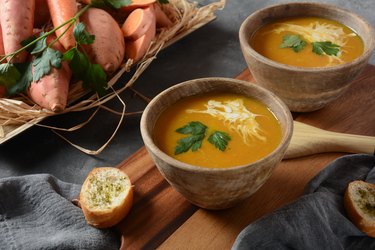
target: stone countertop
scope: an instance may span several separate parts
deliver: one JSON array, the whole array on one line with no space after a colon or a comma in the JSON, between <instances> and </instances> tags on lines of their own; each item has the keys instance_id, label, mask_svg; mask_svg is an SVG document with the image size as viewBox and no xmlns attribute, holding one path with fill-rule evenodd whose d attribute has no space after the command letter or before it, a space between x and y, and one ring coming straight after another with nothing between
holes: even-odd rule
<instances>
[{"instance_id":1,"label":"stone countertop","mask_svg":"<svg viewBox=\"0 0 375 250\"><path fill-rule=\"evenodd\" d=\"M203 27L159 53L156 59L137 81L134 87L147 97L152 97L166 88L182 81L203 77L234 77L245 69L246 65L239 46L238 31L242 22L248 15L256 10L269 5L288 1L267 0L259 1L244 1L228 0L225 9L217 12L217 19ZM140 116L126 117L115 137L102 153L96 156L88 155L76 149L50 130L42 127L35 126L0 146L0 177L16 176L28 174L43 173L49 173L64 181L81 184L93 167L104 166L115 166L142 147L143 143L140 135L139 126ZM119 116L112 114L107 111L99 111L92 121L86 126L75 132L60 132L67 138L78 145L93 150L98 149L111 135L119 120ZM371 0L329 0L325 1L315 1L333 4L351 10L365 18L375 27L375 2ZM92 111L57 116L46 120L47 124L65 128L69 128L86 120ZM120 96L127 102L127 111L143 110L145 103L130 92L125 92ZM121 106L118 101L114 100L107 104L117 110L121 110ZM375 55L370 60L370 64L375 64ZM197 1L203 5L211 1Z\"/></svg>"}]
</instances>

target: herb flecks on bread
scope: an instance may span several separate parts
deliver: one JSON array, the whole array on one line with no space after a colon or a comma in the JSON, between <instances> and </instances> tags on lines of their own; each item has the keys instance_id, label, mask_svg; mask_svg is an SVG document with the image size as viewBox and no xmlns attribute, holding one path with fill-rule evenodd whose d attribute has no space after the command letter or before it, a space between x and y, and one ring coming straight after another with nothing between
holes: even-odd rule
<instances>
[{"instance_id":1,"label":"herb flecks on bread","mask_svg":"<svg viewBox=\"0 0 375 250\"><path fill-rule=\"evenodd\" d=\"M375 184L374 184L358 180L350 183L349 184L346 190L344 198L344 204L348 215L352 222L362 231L371 237L375 237Z\"/></svg>"},{"instance_id":2,"label":"herb flecks on bread","mask_svg":"<svg viewBox=\"0 0 375 250\"><path fill-rule=\"evenodd\" d=\"M358 196L355 201L358 205L359 209L360 209L365 213L375 218L375 190L374 188L370 188L366 186L367 187L364 187L358 188L357 193Z\"/></svg>"},{"instance_id":3,"label":"herb flecks on bread","mask_svg":"<svg viewBox=\"0 0 375 250\"><path fill-rule=\"evenodd\" d=\"M125 193L124 194L125 187L129 184L125 177L121 176L120 178L116 177L112 171L108 171L94 176L89 177L88 191L84 194L86 199L89 201L88 206L93 209L108 209L115 205L119 204L124 197Z\"/></svg>"},{"instance_id":4,"label":"herb flecks on bread","mask_svg":"<svg viewBox=\"0 0 375 250\"><path fill-rule=\"evenodd\" d=\"M101 168L96 168L91 171L83 184L80 195L80 204L88 224L100 228L110 227L120 222L127 214L132 206L133 196L132 186L129 177L119 169L110 167L103 167Z\"/></svg>"}]
</instances>

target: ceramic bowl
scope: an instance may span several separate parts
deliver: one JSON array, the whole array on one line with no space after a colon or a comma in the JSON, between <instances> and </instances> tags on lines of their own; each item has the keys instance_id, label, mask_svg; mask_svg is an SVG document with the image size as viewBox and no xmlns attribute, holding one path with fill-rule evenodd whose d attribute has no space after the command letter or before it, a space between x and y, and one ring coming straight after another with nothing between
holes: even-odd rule
<instances>
[{"instance_id":1,"label":"ceramic bowl","mask_svg":"<svg viewBox=\"0 0 375 250\"><path fill-rule=\"evenodd\" d=\"M158 169L172 187L183 195L188 200L192 203L200 207L210 209L222 209L230 207L245 199L258 190L270 176L273 170L282 159L290 142L293 128L293 122L292 117L288 108L278 97L271 92L254 84L248 82L226 78L203 78L188 81L176 85L162 92L153 99L148 105L144 111L141 120L141 134L146 147ZM228 168L206 168L192 165L176 160L160 150L153 140L154 126L160 114L167 108L182 98L203 93L214 92L224 92L240 94L257 99L264 103L275 115L280 122L282 130L282 140L278 147L271 153L267 156L253 163L245 165Z\"/></svg>"},{"instance_id":2,"label":"ceramic bowl","mask_svg":"<svg viewBox=\"0 0 375 250\"><path fill-rule=\"evenodd\" d=\"M314 111L324 107L327 104L336 99L348 89L355 78L359 75L366 65L375 47L375 33L372 27L362 18L352 12L335 6L318 3L297 2L275 5L256 11L245 19L240 28L239 32L239 36L242 52L247 63L248 67L257 83L273 92L277 95L287 104L291 111L302 112ZM353 29L362 39L364 43L364 53L358 58L351 62L335 66L327 67L310 68L291 66L273 61L259 54L250 46L249 41L253 34L262 26L270 22L282 18L295 16L314 16L321 17L337 21Z\"/></svg>"}]
</instances>

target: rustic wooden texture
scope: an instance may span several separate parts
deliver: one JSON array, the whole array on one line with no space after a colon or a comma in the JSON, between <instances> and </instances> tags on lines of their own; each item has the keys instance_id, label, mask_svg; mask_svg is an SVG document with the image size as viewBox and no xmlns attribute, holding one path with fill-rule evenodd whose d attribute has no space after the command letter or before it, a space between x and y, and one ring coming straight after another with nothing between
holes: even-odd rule
<instances>
[{"instance_id":1,"label":"rustic wooden texture","mask_svg":"<svg viewBox=\"0 0 375 250\"><path fill-rule=\"evenodd\" d=\"M294 121L294 127L293 136L290 144L284 157L284 159L289 159L321 153L330 152L364 153L369 154L375 154L375 136L366 136L343 133L338 133L320 129L315 127L298 121Z\"/></svg>"},{"instance_id":2,"label":"rustic wooden texture","mask_svg":"<svg viewBox=\"0 0 375 250\"><path fill-rule=\"evenodd\" d=\"M135 194L135 200L134 205L129 215L119 226L124 238L126 249L153 249L157 247L161 249L230 249L237 235L246 225L284 205L293 201L302 195L305 185L323 168L330 162L344 153L327 153L308 156L290 160L285 160L278 166L269 180L257 192L244 202L233 208L220 211L211 211L199 209L188 202L179 194L170 187L157 170L145 149L143 147L130 158L119 165L130 177L134 184ZM321 110L309 113L293 113L295 120L309 124L319 128L337 132L371 136L375 136L375 101L373 97L375 93L375 66L368 65L349 90L336 101ZM242 80L253 81L249 71L245 70L237 78Z\"/></svg>"}]
</instances>

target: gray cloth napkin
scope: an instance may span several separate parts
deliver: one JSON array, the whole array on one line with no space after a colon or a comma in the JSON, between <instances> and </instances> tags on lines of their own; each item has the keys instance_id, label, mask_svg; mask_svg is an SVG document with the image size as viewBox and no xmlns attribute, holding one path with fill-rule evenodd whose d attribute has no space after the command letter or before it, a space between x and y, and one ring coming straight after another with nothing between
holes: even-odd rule
<instances>
[{"instance_id":1,"label":"gray cloth napkin","mask_svg":"<svg viewBox=\"0 0 375 250\"><path fill-rule=\"evenodd\" d=\"M368 182L375 183L375 157L367 155L350 155L339 158L330 164L315 177L310 182L306 187L304 195L296 201L262 218L247 226L238 236L232 248L233 249L315 249L375 249L375 239L367 236L363 233L347 218L343 203L343 196L348 183L354 180L364 180Z\"/></svg>"},{"instance_id":2,"label":"gray cloth napkin","mask_svg":"<svg viewBox=\"0 0 375 250\"><path fill-rule=\"evenodd\" d=\"M0 249L113 249L119 249L120 245L120 238L115 231L109 230L99 230L88 225L85 220L82 211L70 201L78 196L80 189L79 185L67 183L61 181L50 175L44 174L13 177L0 179Z\"/></svg>"}]
</instances>

